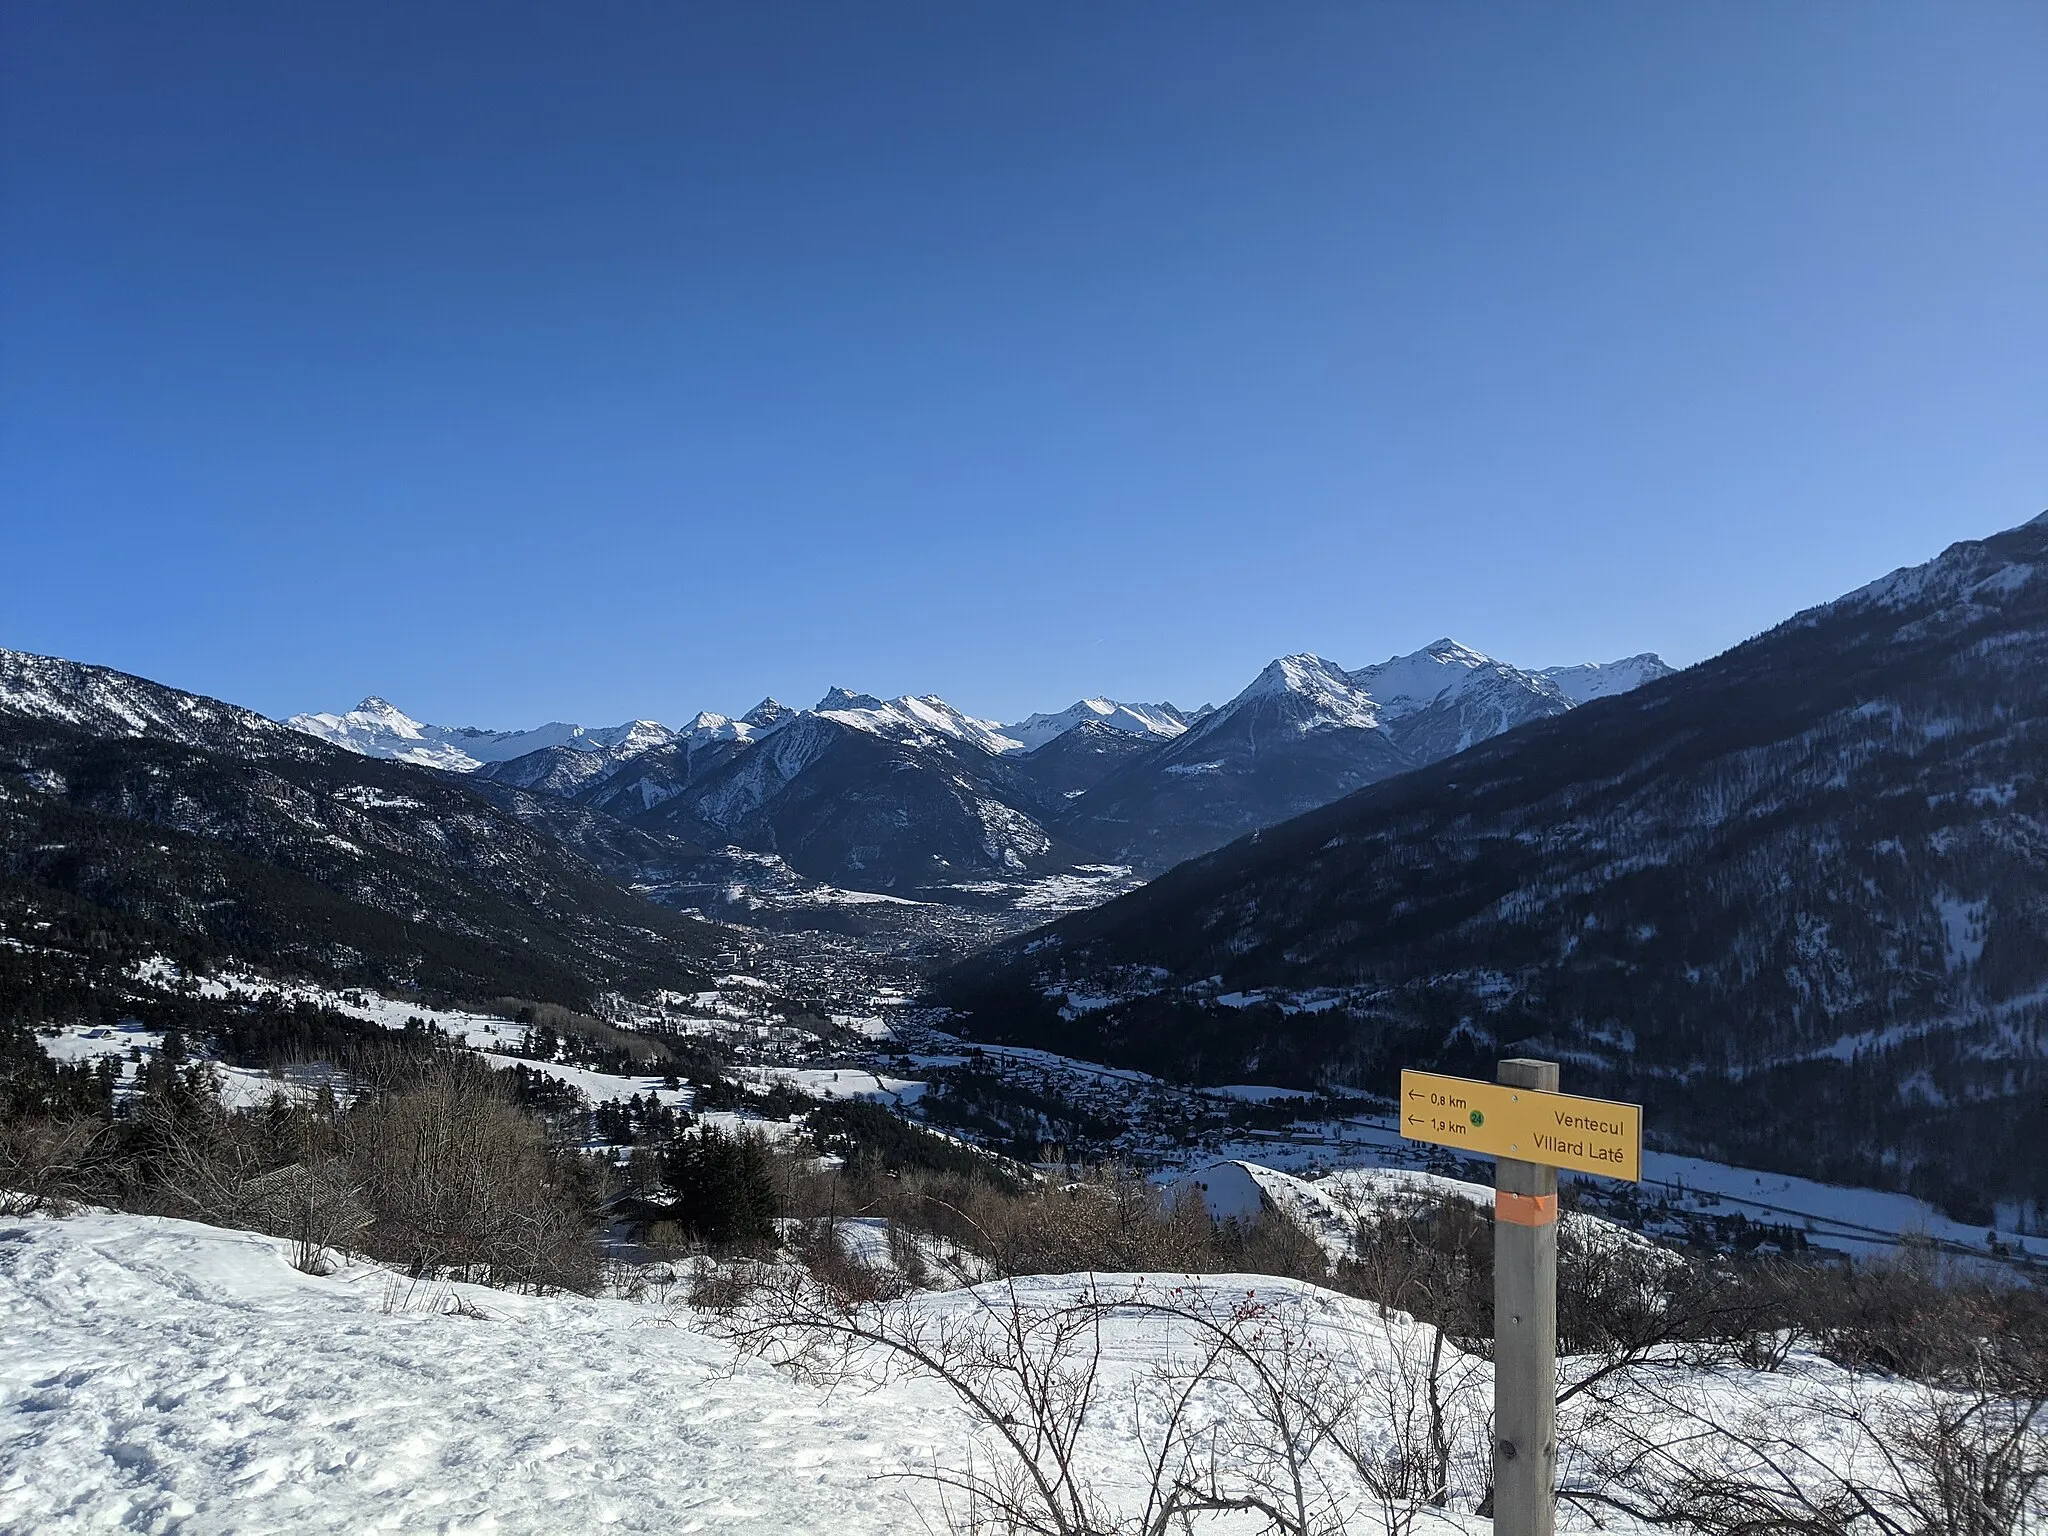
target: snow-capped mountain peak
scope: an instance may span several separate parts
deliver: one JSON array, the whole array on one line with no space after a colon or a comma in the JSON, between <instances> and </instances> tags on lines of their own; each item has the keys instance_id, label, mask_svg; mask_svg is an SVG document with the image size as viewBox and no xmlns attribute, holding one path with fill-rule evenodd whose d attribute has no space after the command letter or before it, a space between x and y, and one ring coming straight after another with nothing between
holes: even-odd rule
<instances>
[{"instance_id":1,"label":"snow-capped mountain peak","mask_svg":"<svg viewBox=\"0 0 2048 1536\"><path fill-rule=\"evenodd\" d=\"M814 713L843 725L907 745L918 745L941 737L972 744L996 756L1016 751L1022 746L995 722L969 716L936 696L902 696L888 702L836 686L825 695Z\"/></svg>"},{"instance_id":2,"label":"snow-capped mountain peak","mask_svg":"<svg viewBox=\"0 0 2048 1536\"><path fill-rule=\"evenodd\" d=\"M1400 656L1348 673L1349 681L1368 692L1379 706L1383 719L1398 719L1456 696L1482 678L1503 680L1539 695L1554 695L1559 703L1567 702L1559 689L1446 636L1411 654Z\"/></svg>"},{"instance_id":3,"label":"snow-capped mountain peak","mask_svg":"<svg viewBox=\"0 0 2048 1536\"><path fill-rule=\"evenodd\" d=\"M1090 721L1134 735L1168 739L1178 736L1188 728L1188 717L1169 703L1129 703L1097 697L1086 698L1057 713L1035 713L1024 721L1000 727L1003 734L1020 742L1024 750L1031 751Z\"/></svg>"},{"instance_id":4,"label":"snow-capped mountain peak","mask_svg":"<svg viewBox=\"0 0 2048 1536\"><path fill-rule=\"evenodd\" d=\"M1564 713L1575 701L1551 680L1515 667L1447 637L1417 651L1348 673L1349 680L1377 703L1381 721L1396 734L1402 746L1419 761L1432 761L1528 721Z\"/></svg>"},{"instance_id":5,"label":"snow-capped mountain peak","mask_svg":"<svg viewBox=\"0 0 2048 1536\"><path fill-rule=\"evenodd\" d=\"M842 686L834 686L828 690L813 709L813 713L826 714L842 711L878 710L887 708L886 702L870 694L854 692Z\"/></svg>"},{"instance_id":6,"label":"snow-capped mountain peak","mask_svg":"<svg viewBox=\"0 0 2048 1536\"><path fill-rule=\"evenodd\" d=\"M739 719L739 723L752 727L758 732L772 729L795 717L800 712L771 697L766 697Z\"/></svg>"},{"instance_id":7,"label":"snow-capped mountain peak","mask_svg":"<svg viewBox=\"0 0 2048 1536\"><path fill-rule=\"evenodd\" d=\"M693 745L716 741L749 741L757 734L755 727L744 719L736 720L712 711L701 711L676 734L681 739Z\"/></svg>"},{"instance_id":8,"label":"snow-capped mountain peak","mask_svg":"<svg viewBox=\"0 0 2048 1536\"><path fill-rule=\"evenodd\" d=\"M1263 700L1284 700L1301 732L1330 728L1373 729L1381 724L1376 703L1341 667L1312 653L1299 653L1275 659L1237 696L1203 722L1203 729L1213 729L1248 703Z\"/></svg>"},{"instance_id":9,"label":"snow-capped mountain peak","mask_svg":"<svg viewBox=\"0 0 2048 1536\"><path fill-rule=\"evenodd\" d=\"M470 772L484 760L452 744L449 732L438 732L374 694L344 713L301 713L286 721L290 727L361 755L384 758L455 771Z\"/></svg>"}]
</instances>

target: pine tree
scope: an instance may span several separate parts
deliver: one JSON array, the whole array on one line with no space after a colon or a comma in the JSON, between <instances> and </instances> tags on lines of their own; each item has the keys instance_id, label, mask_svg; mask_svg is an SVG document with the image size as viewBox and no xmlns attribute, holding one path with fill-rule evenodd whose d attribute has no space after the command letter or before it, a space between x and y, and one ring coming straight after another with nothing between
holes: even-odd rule
<instances>
[{"instance_id":1,"label":"pine tree","mask_svg":"<svg viewBox=\"0 0 2048 1536\"><path fill-rule=\"evenodd\" d=\"M676 1223L711 1245L743 1245L771 1240L777 1204L765 1142L759 1136L731 1136L707 1125L696 1134L673 1141L664 1160L664 1180L677 1196Z\"/></svg>"}]
</instances>

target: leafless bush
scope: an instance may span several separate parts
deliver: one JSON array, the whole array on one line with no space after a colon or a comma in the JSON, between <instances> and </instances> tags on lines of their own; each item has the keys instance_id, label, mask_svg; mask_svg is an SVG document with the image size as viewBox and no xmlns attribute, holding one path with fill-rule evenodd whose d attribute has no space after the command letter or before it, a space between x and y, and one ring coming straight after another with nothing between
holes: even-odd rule
<instances>
[{"instance_id":1,"label":"leafless bush","mask_svg":"<svg viewBox=\"0 0 2048 1536\"><path fill-rule=\"evenodd\" d=\"M825 1293L844 1305L857 1305L901 1298L913 1288L897 1270L865 1263L848 1250L839 1221L828 1218L797 1223L786 1245L789 1255Z\"/></svg>"},{"instance_id":2,"label":"leafless bush","mask_svg":"<svg viewBox=\"0 0 2048 1536\"><path fill-rule=\"evenodd\" d=\"M1599 1459L1600 1485L1570 1494L1581 1505L1617 1509L1648 1523L1701 1536L2029 1536L2048 1529L2048 1395L2009 1396L1848 1374L1766 1402L1744 1399L1725 1382L1691 1376L1636 1383L1629 1412L1610 1419L1611 1445Z\"/></svg>"},{"instance_id":3,"label":"leafless bush","mask_svg":"<svg viewBox=\"0 0 2048 1536\"><path fill-rule=\"evenodd\" d=\"M511 1103L486 1073L454 1062L434 1066L410 1084L354 1108L343 1123L343 1152L358 1177L371 1213L363 1241L373 1254L403 1263L415 1276L451 1272L490 1283L534 1288L594 1289L598 1275L588 1217L568 1185L564 1170L548 1151L542 1126Z\"/></svg>"},{"instance_id":4,"label":"leafless bush","mask_svg":"<svg viewBox=\"0 0 2048 1536\"><path fill-rule=\"evenodd\" d=\"M1384 1369L1366 1375L1356 1408L1339 1422L1333 1442L1378 1503L1382 1523L1390 1536L1409 1530L1419 1507L1446 1508L1459 1480L1478 1480L1491 1472L1491 1404L1480 1361L1449 1343L1442 1327L1430 1328L1427 1351L1398 1347L1390 1334Z\"/></svg>"},{"instance_id":5,"label":"leafless bush","mask_svg":"<svg viewBox=\"0 0 2048 1536\"><path fill-rule=\"evenodd\" d=\"M1490 1454L1477 1398L1478 1365L1457 1353L1415 1356L1407 1323L1305 1287L1223 1290L1132 1275L998 1281L949 1296L858 1301L791 1265L768 1271L752 1296L710 1323L747 1353L824 1387L875 1386L905 1376L943 1386L975 1430L975 1448L913 1473L930 1494L937 1523L953 1532L1033 1533L1037 1536L1162 1536L1202 1513L1231 1513L1284 1536L1323 1536L1350 1528L1367 1505L1403 1530L1418 1503L1447 1504L1457 1462L1467 1475ZM1136 1450L1142 1475L1110 1482L1104 1470Z\"/></svg>"},{"instance_id":6,"label":"leafless bush","mask_svg":"<svg viewBox=\"0 0 2048 1536\"><path fill-rule=\"evenodd\" d=\"M787 1158L778 1166L777 1185L781 1211L797 1217L883 1217L903 1233L933 1240L931 1261L951 1268L956 1279L1098 1270L1194 1273L1251 1272L1314 1280L1323 1278L1328 1264L1315 1241L1288 1221L1272 1218L1249 1222L1213 1222L1197 1197L1176 1199L1132 1170L1111 1165L1061 1170L1019 1189L953 1174L826 1169ZM948 1264L948 1252L969 1261Z\"/></svg>"},{"instance_id":7,"label":"leafless bush","mask_svg":"<svg viewBox=\"0 0 2048 1536\"><path fill-rule=\"evenodd\" d=\"M138 1134L147 1147L146 1179L138 1193L143 1205L216 1224L244 1227L291 1239L293 1266L310 1273L327 1272L329 1251L352 1249L371 1222L359 1182L338 1152L336 1126L331 1116L280 1093L261 1115L233 1115L210 1101L148 1102L144 1107Z\"/></svg>"},{"instance_id":8,"label":"leafless bush","mask_svg":"<svg viewBox=\"0 0 2048 1536\"><path fill-rule=\"evenodd\" d=\"M353 1249L372 1219L361 1188L346 1165L332 1157L289 1165L248 1179L240 1190L241 1208L250 1226L291 1238L293 1266L305 1273L328 1273L330 1251Z\"/></svg>"},{"instance_id":9,"label":"leafless bush","mask_svg":"<svg viewBox=\"0 0 2048 1536\"><path fill-rule=\"evenodd\" d=\"M1482 1347L1492 1336L1492 1229L1490 1217L1464 1200L1415 1198L1356 1207L1352 1256L1338 1264L1334 1281L1340 1290L1434 1324L1468 1348Z\"/></svg>"},{"instance_id":10,"label":"leafless bush","mask_svg":"<svg viewBox=\"0 0 2048 1536\"><path fill-rule=\"evenodd\" d=\"M752 1258L717 1258L700 1252L689 1260L685 1270L685 1302L693 1311L715 1317L731 1315L756 1304L763 1293L785 1277L779 1274L777 1268Z\"/></svg>"},{"instance_id":11,"label":"leafless bush","mask_svg":"<svg viewBox=\"0 0 2048 1536\"><path fill-rule=\"evenodd\" d=\"M63 1119L42 1118L0 1121L0 1215L13 1216L40 1213L61 1215L93 1196L96 1164L111 1138L107 1123L88 1117Z\"/></svg>"}]
</instances>

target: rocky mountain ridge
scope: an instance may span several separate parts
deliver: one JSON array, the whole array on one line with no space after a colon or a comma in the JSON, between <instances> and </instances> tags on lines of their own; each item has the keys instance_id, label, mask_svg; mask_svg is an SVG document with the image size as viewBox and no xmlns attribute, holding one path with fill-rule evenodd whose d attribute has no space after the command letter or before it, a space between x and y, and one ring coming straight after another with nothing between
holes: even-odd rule
<instances>
[{"instance_id":1,"label":"rocky mountain ridge","mask_svg":"<svg viewBox=\"0 0 2048 1536\"><path fill-rule=\"evenodd\" d=\"M967 714L934 695L882 699L836 686L807 711L767 700L739 720L708 713L646 745L628 726L598 732L558 726L535 751L509 756L510 733L469 733L425 726L355 737L360 750L407 753L430 766L457 767L434 752L489 736L482 750L505 754L467 769L480 779L577 802L673 839L781 857L803 877L848 887L948 900L967 883L1062 877L1083 866L1126 866L1142 875L1508 728L1575 706L1557 684L1449 641L1353 673L1310 655L1280 658L1224 707L1196 710L1095 698L1009 726ZM1615 687L1620 677L1651 675L1663 663L1639 658L1588 671Z\"/></svg>"}]
</instances>

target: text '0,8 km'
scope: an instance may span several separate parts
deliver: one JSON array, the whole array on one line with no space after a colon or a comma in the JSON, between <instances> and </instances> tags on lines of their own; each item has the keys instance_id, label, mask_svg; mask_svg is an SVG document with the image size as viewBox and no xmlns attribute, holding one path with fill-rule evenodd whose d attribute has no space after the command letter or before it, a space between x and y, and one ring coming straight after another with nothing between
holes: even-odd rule
<instances>
[{"instance_id":1,"label":"text '0,8 km'","mask_svg":"<svg viewBox=\"0 0 2048 1536\"><path fill-rule=\"evenodd\" d=\"M1476 1080L1403 1070L1401 1081L1400 1129L1403 1137L1450 1147L1476 1155L1508 1158L1630 1181L1641 1179L1641 1108L1636 1105L1507 1086Z\"/></svg>"}]
</instances>

